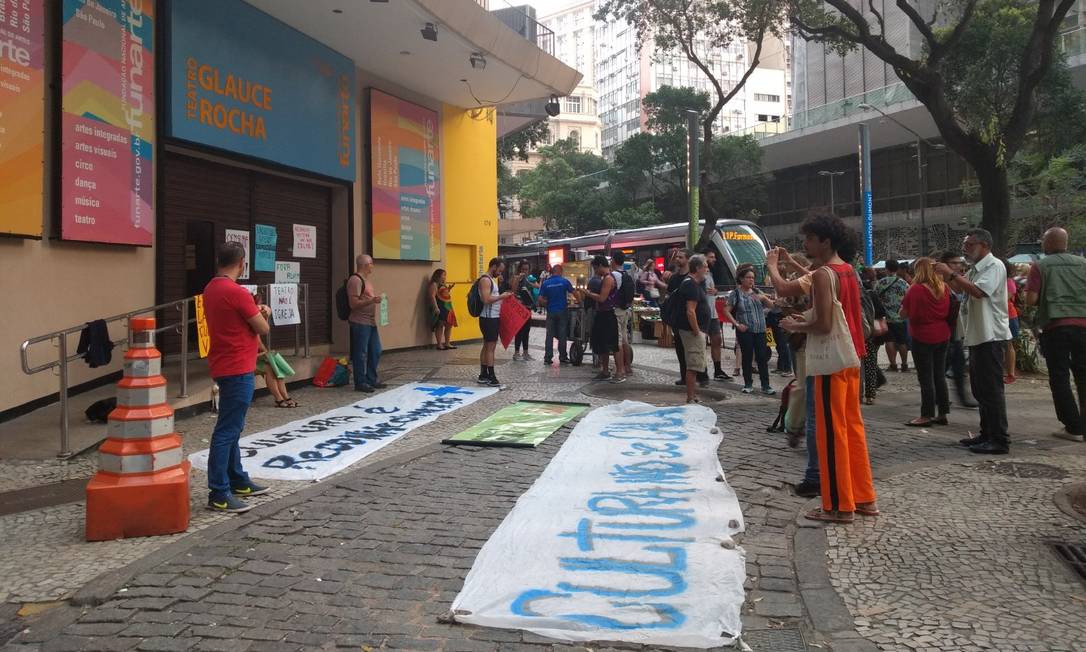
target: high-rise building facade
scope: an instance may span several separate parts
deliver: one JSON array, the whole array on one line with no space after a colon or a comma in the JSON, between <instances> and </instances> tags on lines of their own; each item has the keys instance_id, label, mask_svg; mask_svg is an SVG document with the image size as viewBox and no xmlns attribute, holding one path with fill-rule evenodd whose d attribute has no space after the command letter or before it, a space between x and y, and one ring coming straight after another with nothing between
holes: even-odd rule
<instances>
[{"instance_id":1,"label":"high-rise building facade","mask_svg":"<svg viewBox=\"0 0 1086 652\"><path fill-rule=\"evenodd\" d=\"M602 149L605 157L612 157L617 146L633 135L647 129L647 118L642 108L642 98L664 86L691 87L708 92L715 99L715 91L708 77L680 52L655 52L650 42L639 50L636 30L623 20L595 22L596 58L594 75L599 96L599 110L603 125ZM725 105L717 119L717 134L756 130L776 133L786 128L791 104L789 82L789 45L779 39L769 38L764 44L759 66L736 96ZM707 52L706 64L728 92L742 79L755 49L750 44L738 43L710 50L703 40L694 45L699 52Z\"/></svg>"},{"instance_id":2,"label":"high-rise building facade","mask_svg":"<svg viewBox=\"0 0 1086 652\"><path fill-rule=\"evenodd\" d=\"M572 94L560 100L561 111L559 116L549 119L550 142L571 138L583 151L600 154L602 145L602 125L598 110L598 97L594 79L596 48L596 37L593 14L596 5L593 0L582 0L539 18L540 23L554 32L555 56L565 64L581 72L584 76Z\"/></svg>"}]
</instances>

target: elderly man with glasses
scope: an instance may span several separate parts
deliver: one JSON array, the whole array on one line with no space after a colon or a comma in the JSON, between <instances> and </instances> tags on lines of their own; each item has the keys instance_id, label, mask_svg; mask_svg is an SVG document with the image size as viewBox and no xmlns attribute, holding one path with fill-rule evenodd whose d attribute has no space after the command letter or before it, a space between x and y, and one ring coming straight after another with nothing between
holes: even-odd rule
<instances>
[{"instance_id":1,"label":"elderly man with glasses","mask_svg":"<svg viewBox=\"0 0 1086 652\"><path fill-rule=\"evenodd\" d=\"M936 272L943 274L952 290L964 293L966 299L961 306L959 319L964 345L970 348L969 370L972 392L979 403L980 421L980 435L964 439L960 442L975 454L1005 454L1009 452L1009 439L1003 378L1005 353L1011 339L1007 309L1008 303L1006 269L1003 263L991 253L993 240L991 234L982 228L969 231L964 241L965 258L973 265L965 276L944 263L936 265Z\"/></svg>"}]
</instances>

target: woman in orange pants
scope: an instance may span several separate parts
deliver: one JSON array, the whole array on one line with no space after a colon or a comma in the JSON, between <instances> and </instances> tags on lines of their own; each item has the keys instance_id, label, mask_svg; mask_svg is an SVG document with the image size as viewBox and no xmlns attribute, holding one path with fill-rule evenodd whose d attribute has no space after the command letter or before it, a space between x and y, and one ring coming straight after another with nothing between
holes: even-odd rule
<instances>
[{"instance_id":1,"label":"woman in orange pants","mask_svg":"<svg viewBox=\"0 0 1086 652\"><path fill-rule=\"evenodd\" d=\"M844 523L852 522L855 514L874 516L879 514L866 443L866 436L860 408L860 369L858 365L814 378L816 436L820 469L822 507L807 514L808 519ZM787 330L818 336L829 335L834 327L833 298L835 293L843 309L849 335L859 360L865 356L859 283L855 271L846 261L855 255L854 235L839 218L831 215L809 217L800 228L805 237L804 246L809 258L822 264L822 269L813 274L812 295L814 318L810 323L797 315L782 321L781 326Z\"/></svg>"}]
</instances>

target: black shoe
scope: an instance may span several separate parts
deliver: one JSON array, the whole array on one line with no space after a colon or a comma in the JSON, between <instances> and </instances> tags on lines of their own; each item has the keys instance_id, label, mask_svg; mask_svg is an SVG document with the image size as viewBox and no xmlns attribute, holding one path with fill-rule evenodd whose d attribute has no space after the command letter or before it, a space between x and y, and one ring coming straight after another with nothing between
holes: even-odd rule
<instances>
[{"instance_id":1,"label":"black shoe","mask_svg":"<svg viewBox=\"0 0 1086 652\"><path fill-rule=\"evenodd\" d=\"M487 381L488 386L495 387L501 387L500 381L495 377L490 377Z\"/></svg>"},{"instance_id":2,"label":"black shoe","mask_svg":"<svg viewBox=\"0 0 1086 652\"><path fill-rule=\"evenodd\" d=\"M674 385L679 386L685 386L685 384L686 384L684 379L680 379L676 381L675 380Z\"/></svg>"},{"instance_id":3,"label":"black shoe","mask_svg":"<svg viewBox=\"0 0 1086 652\"><path fill-rule=\"evenodd\" d=\"M970 452L978 454L1004 455L1009 453L1009 447L1004 445L1000 445L990 441L988 441L969 447Z\"/></svg>"},{"instance_id":4,"label":"black shoe","mask_svg":"<svg viewBox=\"0 0 1086 652\"><path fill-rule=\"evenodd\" d=\"M543 361L543 365L546 366L552 366L553 364L553 360L549 359L544 359Z\"/></svg>"},{"instance_id":5,"label":"black shoe","mask_svg":"<svg viewBox=\"0 0 1086 652\"><path fill-rule=\"evenodd\" d=\"M722 381L728 381L732 380L732 377L722 370L714 372L714 379Z\"/></svg>"},{"instance_id":6,"label":"black shoe","mask_svg":"<svg viewBox=\"0 0 1086 652\"><path fill-rule=\"evenodd\" d=\"M907 364L903 363L900 368L901 372L904 373L909 371L909 367Z\"/></svg>"},{"instance_id":7,"label":"black shoe","mask_svg":"<svg viewBox=\"0 0 1086 652\"><path fill-rule=\"evenodd\" d=\"M490 377L482 375L477 378L477 384L482 385L490 385Z\"/></svg>"},{"instance_id":8,"label":"black shoe","mask_svg":"<svg viewBox=\"0 0 1086 652\"><path fill-rule=\"evenodd\" d=\"M247 497L265 494L269 492L271 488L258 485L250 481L245 485L231 488L232 493L237 496Z\"/></svg>"},{"instance_id":9,"label":"black shoe","mask_svg":"<svg viewBox=\"0 0 1086 652\"><path fill-rule=\"evenodd\" d=\"M988 438L982 435L978 435L978 436L970 438L964 438L958 441L961 445L966 447L970 447L982 444L988 442Z\"/></svg>"},{"instance_id":10,"label":"black shoe","mask_svg":"<svg viewBox=\"0 0 1086 652\"><path fill-rule=\"evenodd\" d=\"M819 496L821 491L819 483L812 483L804 480L794 486L794 491L797 496L809 498Z\"/></svg>"},{"instance_id":11,"label":"black shoe","mask_svg":"<svg viewBox=\"0 0 1086 652\"><path fill-rule=\"evenodd\" d=\"M710 386L710 382L708 378L705 378L707 379L697 381L698 386L702 388L707 388Z\"/></svg>"},{"instance_id":12,"label":"black shoe","mask_svg":"<svg viewBox=\"0 0 1086 652\"><path fill-rule=\"evenodd\" d=\"M208 509L215 511L235 513L241 513L251 510L253 506L229 494L221 494L217 492L210 494L207 506Z\"/></svg>"},{"instance_id":13,"label":"black shoe","mask_svg":"<svg viewBox=\"0 0 1086 652\"><path fill-rule=\"evenodd\" d=\"M368 385L361 385L363 386L355 387L355 391L359 392L368 393L374 393L374 388Z\"/></svg>"},{"instance_id":14,"label":"black shoe","mask_svg":"<svg viewBox=\"0 0 1086 652\"><path fill-rule=\"evenodd\" d=\"M565 358L559 360L559 364L562 365L568 365L573 364L571 360L567 358Z\"/></svg>"},{"instance_id":15,"label":"black shoe","mask_svg":"<svg viewBox=\"0 0 1086 652\"><path fill-rule=\"evenodd\" d=\"M376 389L383 389L387 388L387 384L382 382L378 382L372 386Z\"/></svg>"}]
</instances>

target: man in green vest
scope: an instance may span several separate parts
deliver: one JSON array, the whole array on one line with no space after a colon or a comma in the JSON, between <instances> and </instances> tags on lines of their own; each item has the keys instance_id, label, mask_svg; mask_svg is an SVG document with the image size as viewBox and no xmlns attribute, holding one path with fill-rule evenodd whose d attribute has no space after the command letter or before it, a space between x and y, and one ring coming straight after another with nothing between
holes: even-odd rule
<instances>
[{"instance_id":1,"label":"man in green vest","mask_svg":"<svg viewBox=\"0 0 1086 652\"><path fill-rule=\"evenodd\" d=\"M1037 306L1036 324L1042 331L1040 343L1049 371L1050 385L1057 416L1065 428L1054 433L1054 437L1083 443L1086 432L1086 322L1086 258L1067 253L1068 233L1062 228L1054 227L1045 232L1043 240L1044 258L1032 266L1026 287L1026 305ZM1077 401L1070 382L1072 374L1076 385Z\"/></svg>"}]
</instances>

